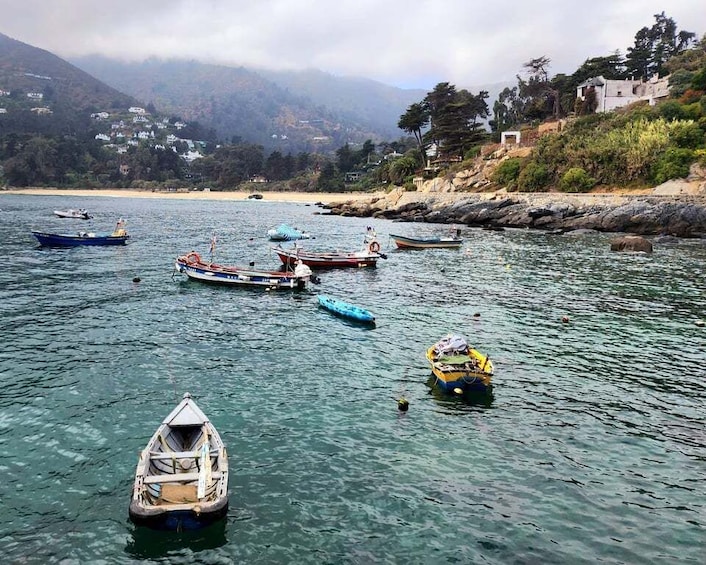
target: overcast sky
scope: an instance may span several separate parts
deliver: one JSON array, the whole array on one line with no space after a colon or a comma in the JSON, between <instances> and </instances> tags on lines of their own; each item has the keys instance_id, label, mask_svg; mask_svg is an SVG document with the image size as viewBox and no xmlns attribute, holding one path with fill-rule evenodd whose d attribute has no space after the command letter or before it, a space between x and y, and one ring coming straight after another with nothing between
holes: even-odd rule
<instances>
[{"instance_id":1,"label":"overcast sky","mask_svg":"<svg viewBox=\"0 0 706 565\"><path fill-rule=\"evenodd\" d=\"M552 60L550 74L571 73L588 58L607 55L618 49L625 54L639 28L653 26L655 14L663 12L676 21L679 30L694 31L700 39L706 31L706 3L702 0L595 0L584 2L565 0L321 0L0 0L0 33L66 58L97 53L125 60L142 60L147 57L182 58L233 66L291 69L315 68L337 75L361 76L404 88L432 89L439 81L465 88L513 80L527 60L546 55Z\"/></svg>"}]
</instances>

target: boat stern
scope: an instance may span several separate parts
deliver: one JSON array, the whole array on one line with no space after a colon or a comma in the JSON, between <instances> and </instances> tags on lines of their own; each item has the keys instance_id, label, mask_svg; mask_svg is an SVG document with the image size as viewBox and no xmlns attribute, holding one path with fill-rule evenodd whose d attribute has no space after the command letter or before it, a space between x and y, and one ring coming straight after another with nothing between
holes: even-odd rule
<instances>
[{"instance_id":1,"label":"boat stern","mask_svg":"<svg viewBox=\"0 0 706 565\"><path fill-rule=\"evenodd\" d=\"M205 528L226 517L228 510L228 496L212 503L205 503L187 508L170 509L169 506L161 506L147 507L133 499L129 507L129 518L137 526L146 527L157 530L170 531L191 531Z\"/></svg>"}]
</instances>

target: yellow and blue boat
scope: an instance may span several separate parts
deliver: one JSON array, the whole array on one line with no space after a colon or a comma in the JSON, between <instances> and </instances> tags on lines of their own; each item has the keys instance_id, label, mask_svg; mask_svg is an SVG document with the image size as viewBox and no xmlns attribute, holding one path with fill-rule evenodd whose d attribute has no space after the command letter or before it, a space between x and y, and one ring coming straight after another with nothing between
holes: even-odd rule
<instances>
[{"instance_id":1,"label":"yellow and blue boat","mask_svg":"<svg viewBox=\"0 0 706 565\"><path fill-rule=\"evenodd\" d=\"M425 354L429 362L438 387L448 392L486 392L491 389L494 367L488 356L468 346L466 339L460 335L456 334L446 336L430 347Z\"/></svg>"}]
</instances>

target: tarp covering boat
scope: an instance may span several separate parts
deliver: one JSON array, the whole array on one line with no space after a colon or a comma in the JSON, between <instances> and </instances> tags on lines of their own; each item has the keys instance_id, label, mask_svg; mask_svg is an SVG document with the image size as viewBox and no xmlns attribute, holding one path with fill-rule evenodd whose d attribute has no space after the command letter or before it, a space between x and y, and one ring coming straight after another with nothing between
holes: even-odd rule
<instances>
[{"instance_id":1,"label":"tarp covering boat","mask_svg":"<svg viewBox=\"0 0 706 565\"><path fill-rule=\"evenodd\" d=\"M286 224L282 224L276 228L268 230L268 236L271 241L293 241L301 239L308 239L312 238L309 234Z\"/></svg>"},{"instance_id":2,"label":"tarp covering boat","mask_svg":"<svg viewBox=\"0 0 706 565\"><path fill-rule=\"evenodd\" d=\"M451 334L441 339L427 350L426 355L437 384L442 389L448 391L475 391L486 392L490 389L494 368L488 356L469 346L465 337L459 334Z\"/></svg>"}]
</instances>

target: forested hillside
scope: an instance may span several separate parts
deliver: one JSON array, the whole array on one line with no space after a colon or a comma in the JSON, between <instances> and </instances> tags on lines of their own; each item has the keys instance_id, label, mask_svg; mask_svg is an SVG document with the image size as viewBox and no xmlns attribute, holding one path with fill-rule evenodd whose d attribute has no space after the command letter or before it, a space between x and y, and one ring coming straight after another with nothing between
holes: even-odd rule
<instances>
[{"instance_id":1,"label":"forested hillside","mask_svg":"<svg viewBox=\"0 0 706 565\"><path fill-rule=\"evenodd\" d=\"M47 51L30 46L0 34L0 89L6 93L0 97L0 107L4 109L1 133L35 134L68 134L83 137L92 134L90 112L125 110L137 104L136 99L106 85L88 74Z\"/></svg>"},{"instance_id":2,"label":"forested hillside","mask_svg":"<svg viewBox=\"0 0 706 565\"><path fill-rule=\"evenodd\" d=\"M676 22L662 13L654 15L654 25L637 30L634 44L624 57L619 50L605 56L589 58L572 74L550 75L551 59L544 55L528 60L518 75L518 84L501 92L492 107L491 135L478 130L478 120L489 112L483 92L474 94L447 83L440 83L421 100L411 105L400 119L399 127L416 137L418 150L407 154L390 168L389 181L413 188L412 178L419 175L442 175L463 170L472 181L462 186L490 189L506 186L509 190L532 191L558 190L576 192L608 187L645 187L688 176L694 162L706 167L706 35L699 41L693 32L678 29ZM502 159L490 183L483 174L474 179L484 167L478 165L485 159ZM516 131L511 140L520 139L520 147L499 144L501 132ZM599 108L610 90L612 95L611 108Z\"/></svg>"},{"instance_id":3,"label":"forested hillside","mask_svg":"<svg viewBox=\"0 0 706 565\"><path fill-rule=\"evenodd\" d=\"M339 78L319 71L284 72L264 71L199 63L195 61L167 61L152 59L139 63L125 63L100 57L85 57L72 60L79 66L107 83L150 103L163 112L174 113L214 129L222 141L238 140L262 145L267 151L329 153L345 144L361 144L368 139L378 141L394 139L400 135L395 122L402 111L421 92L398 89L368 80Z\"/></svg>"}]
</instances>

